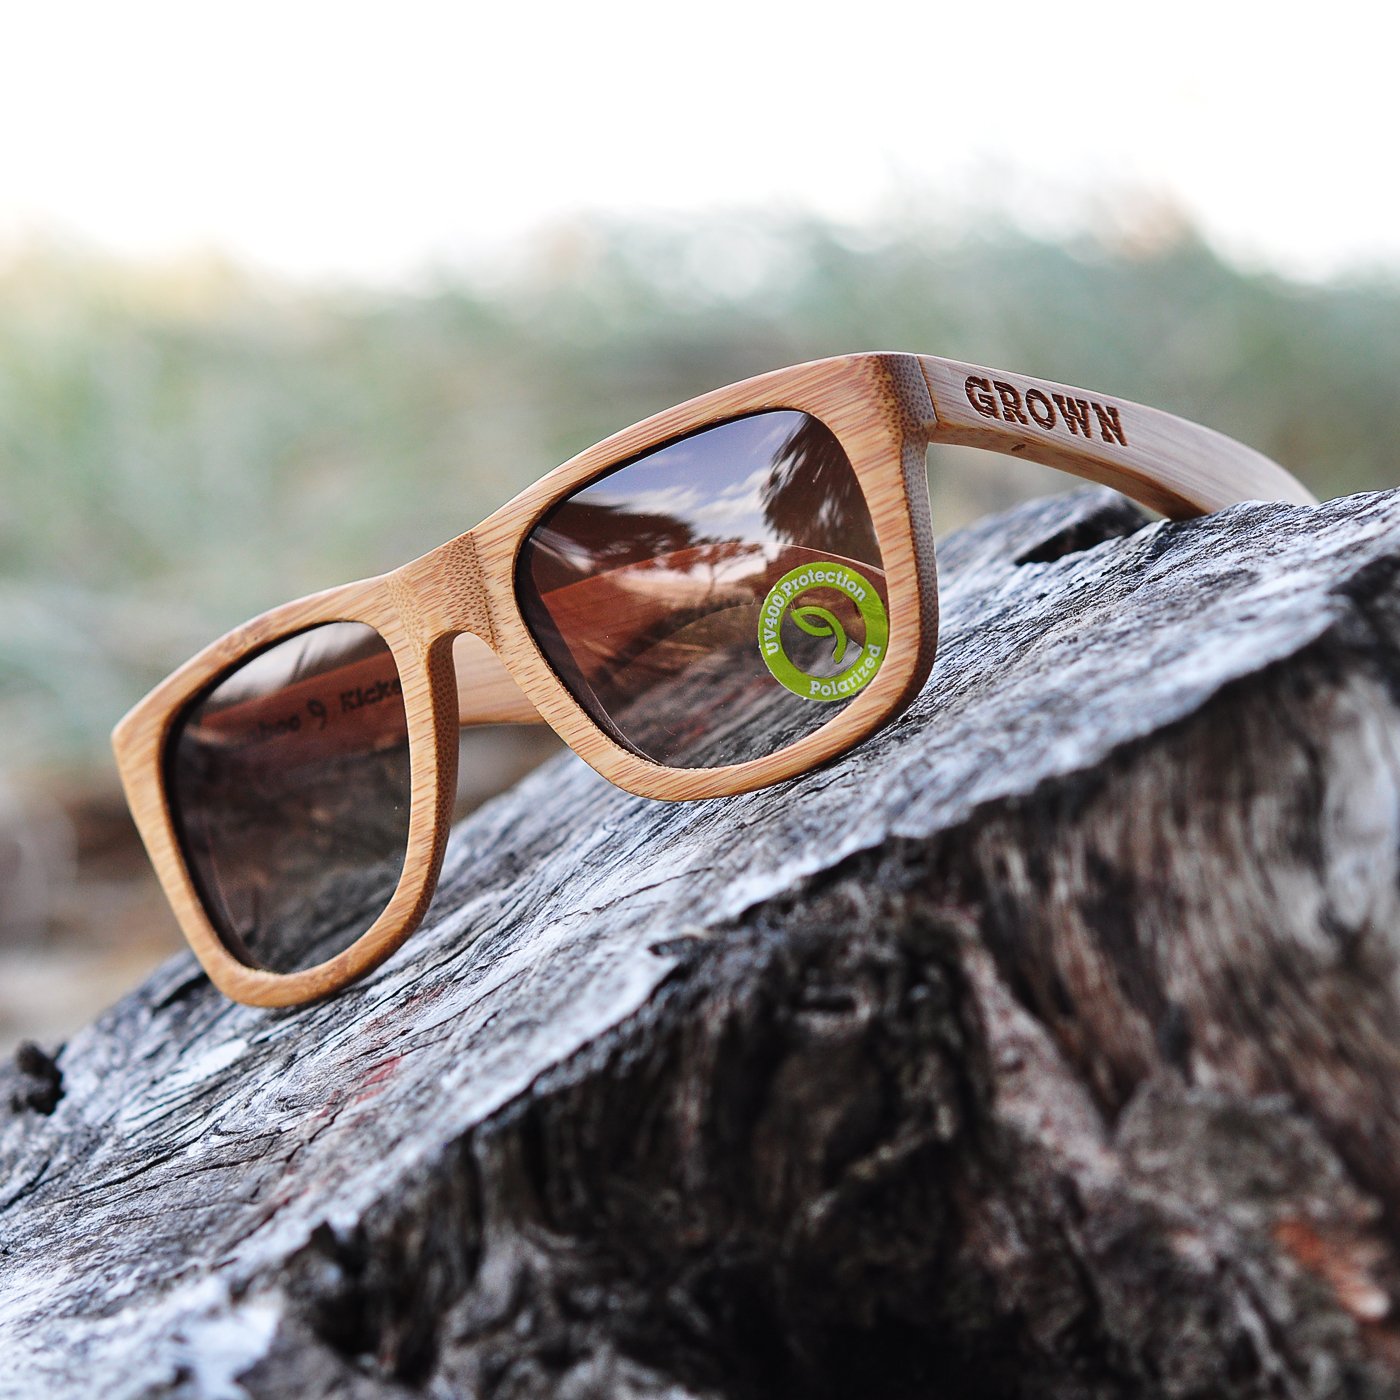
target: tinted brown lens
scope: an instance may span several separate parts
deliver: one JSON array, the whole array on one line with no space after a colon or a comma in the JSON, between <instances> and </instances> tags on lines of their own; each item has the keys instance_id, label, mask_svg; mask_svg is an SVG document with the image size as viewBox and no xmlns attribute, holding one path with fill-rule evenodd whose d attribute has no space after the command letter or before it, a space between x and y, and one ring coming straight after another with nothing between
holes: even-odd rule
<instances>
[{"instance_id":1,"label":"tinted brown lens","mask_svg":"<svg viewBox=\"0 0 1400 1400\"><path fill-rule=\"evenodd\" d=\"M174 729L167 754L167 787L182 849L211 921L231 953L250 965L284 973L301 970L333 957L365 932L387 905L400 877L407 845L411 784L406 722L400 679L390 649L372 628L353 622L322 625L282 641L226 675L192 704Z\"/></svg>"},{"instance_id":2,"label":"tinted brown lens","mask_svg":"<svg viewBox=\"0 0 1400 1400\"><path fill-rule=\"evenodd\" d=\"M771 411L732 421L678 440L622 466L574 494L544 516L522 546L516 591L528 626L557 673L586 711L625 746L666 766L704 768L762 758L796 742L834 717L877 672L886 643L885 580L871 517L852 466L835 436L819 420L797 411Z\"/></svg>"}]
</instances>

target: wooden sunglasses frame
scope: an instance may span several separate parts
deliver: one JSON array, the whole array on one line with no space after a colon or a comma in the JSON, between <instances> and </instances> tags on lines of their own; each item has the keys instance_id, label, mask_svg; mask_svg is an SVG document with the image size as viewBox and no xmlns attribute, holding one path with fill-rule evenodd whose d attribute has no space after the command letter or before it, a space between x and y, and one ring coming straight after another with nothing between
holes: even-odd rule
<instances>
[{"instance_id":1,"label":"wooden sunglasses frame","mask_svg":"<svg viewBox=\"0 0 1400 1400\"><path fill-rule=\"evenodd\" d=\"M299 1005L335 992L380 964L414 931L431 900L449 834L460 725L545 721L596 771L633 794L671 800L719 797L763 787L813 768L852 746L900 713L923 686L933 662L937 638L937 587L925 468L926 447L937 440L1015 454L1112 486L1172 518L1206 513L1249 498L1315 505L1313 496L1283 468L1229 438L1154 409L1061 385L932 356L874 353L842 356L775 371L703 395L619 432L558 467L472 529L391 573L325 591L275 608L212 643L148 694L113 731L114 751L134 819L180 925L210 978L232 999L261 1006ZM659 765L620 745L587 714L552 669L524 620L515 592L516 557L534 525L559 500L618 466L700 429L765 410L800 410L823 421L846 451L869 508L886 573L891 638L885 660L866 688L820 729L767 757L720 768L680 769ZM387 906L364 934L334 958L303 971L278 973L247 965L224 945L207 914L183 855L164 779L166 751L174 726L198 695L257 652L313 626L333 622L365 623L383 637L399 670L409 737L411 808L403 871Z\"/></svg>"}]
</instances>

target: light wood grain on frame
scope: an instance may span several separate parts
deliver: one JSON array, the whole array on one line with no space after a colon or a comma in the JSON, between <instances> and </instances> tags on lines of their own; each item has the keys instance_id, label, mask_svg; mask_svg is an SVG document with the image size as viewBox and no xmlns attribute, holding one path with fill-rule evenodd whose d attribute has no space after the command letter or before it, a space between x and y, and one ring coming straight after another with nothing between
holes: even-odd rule
<instances>
[{"instance_id":1,"label":"light wood grain on frame","mask_svg":"<svg viewBox=\"0 0 1400 1400\"><path fill-rule=\"evenodd\" d=\"M930 439L1020 456L1110 486L1169 517L1182 518L1212 512L1243 500L1275 500L1316 505L1316 498L1288 472L1256 451L1213 430L1141 404L1061 384L933 356L919 356L935 409Z\"/></svg>"},{"instance_id":2,"label":"light wood grain on frame","mask_svg":"<svg viewBox=\"0 0 1400 1400\"><path fill-rule=\"evenodd\" d=\"M937 642L936 570L923 466L930 440L962 442L1028 457L1112 485L1169 514L1197 513L1256 496L1307 503L1313 499L1291 476L1249 449L1193 424L1119 400L948 360L900 354L860 354L781 369L707 394L623 430L557 468L471 530L393 572L285 604L216 641L154 689L119 723L112 739L128 800L162 885L197 956L218 986L233 998L258 1005L294 1005L332 993L378 965L413 931L431 899L446 841L455 786L458 725L545 719L585 761L623 788L648 797L678 800L729 795L770 784L817 766L861 740L906 707L928 676ZM704 427L765 409L793 409L817 416L843 444L869 507L886 573L891 640L885 661L869 685L823 727L767 758L714 769L669 769L638 756L598 727L555 675L524 623L515 595L514 574L519 547L535 523L556 501L621 462ZM162 777L164 752L173 724L195 696L250 653L313 625L334 621L364 622L384 636L399 669L409 730L412 804L404 869L387 907L366 933L338 956L308 970L281 975L243 964L223 945L203 909L180 850Z\"/></svg>"}]
</instances>

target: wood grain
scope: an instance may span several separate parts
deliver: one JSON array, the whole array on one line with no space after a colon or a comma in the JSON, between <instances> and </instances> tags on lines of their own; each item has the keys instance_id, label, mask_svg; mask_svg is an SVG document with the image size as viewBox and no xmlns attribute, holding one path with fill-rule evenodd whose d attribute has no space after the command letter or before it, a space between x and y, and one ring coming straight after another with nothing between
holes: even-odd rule
<instances>
[{"instance_id":1,"label":"wood grain","mask_svg":"<svg viewBox=\"0 0 1400 1400\"><path fill-rule=\"evenodd\" d=\"M1316 497L1287 471L1253 449L1208 428L1159 410L1096 392L934 356L919 357L933 401L936 422L930 440L983 448L1035 461L1110 486L1171 518L1184 518L1218 510L1247 499L1316 505Z\"/></svg>"},{"instance_id":2,"label":"wood grain","mask_svg":"<svg viewBox=\"0 0 1400 1400\"><path fill-rule=\"evenodd\" d=\"M456 639L467 633L488 644L524 700L599 772L635 794L675 800L724 795L770 784L817 765L859 741L902 710L925 680L937 643L937 601L924 469L928 393L913 357L862 355L780 370L697 398L604 440L544 477L475 529L387 575L331 590L277 608L217 641L156 688L116 728L113 743L132 812L181 927L211 978L231 997L257 1005L296 1005L337 991L381 962L413 932L434 892L457 777L454 732L463 719L508 717L522 707L498 667L483 671L479 701L475 685L464 701L451 655ZM891 642L876 678L828 724L770 757L724 767L684 770L659 766L624 747L597 725L553 672L523 621L514 592L514 564L522 539L550 504L622 459L711 423L772 407L794 407L816 414L839 437L861 484L886 566ZM244 655L298 630L335 619L372 625L390 646L399 670L410 737L413 804L404 870L389 904L361 937L337 956L305 971L280 973L246 965L227 948L209 921L182 858L164 785L164 750L173 723L190 699Z\"/></svg>"},{"instance_id":3,"label":"wood grain","mask_svg":"<svg viewBox=\"0 0 1400 1400\"><path fill-rule=\"evenodd\" d=\"M732 795L781 781L827 762L896 718L925 684L938 644L938 597L924 464L930 440L964 442L1028 456L1113 485L1175 516L1210 510L1250 497L1312 503L1312 496L1283 469L1236 443L1166 414L1048 384L1015 387L996 372L932 357L866 353L773 371L692 400L609 437L544 477L471 531L386 575L332 590L275 609L214 643L154 690L116 728L113 745L134 818L180 924L209 975L229 996L258 1005L297 1005L337 991L381 962L411 934L433 896L454 796L457 726L541 717L596 771L633 794L672 801ZM669 768L635 753L595 720L552 669L521 615L514 572L523 538L561 497L638 453L723 420L773 408L801 409L820 419L842 444L869 510L884 567L890 641L874 679L827 723L766 757L712 768ZM402 683L412 771L412 817L401 879L387 905L363 935L332 959L303 971L275 972L243 962L214 930L184 862L165 787L165 751L173 725L192 698L248 653L304 628L340 619L374 626L391 648ZM496 664L482 663L482 643L495 654Z\"/></svg>"},{"instance_id":4,"label":"wood grain","mask_svg":"<svg viewBox=\"0 0 1400 1400\"><path fill-rule=\"evenodd\" d=\"M228 1004L185 956L45 1062L30 1056L0 1087L0 1396L288 1396L545 1398L971 1395L1032 1400L1391 1396L1400 1388L1400 1111L1400 496L1351 497L1317 509L1253 504L1193 522L1148 524L1108 493L1093 491L1028 506L945 542L943 647L932 681L901 721L831 765L777 788L706 802L661 805L625 793L567 754L455 830L435 906L415 943L339 999L285 1015Z\"/></svg>"}]
</instances>

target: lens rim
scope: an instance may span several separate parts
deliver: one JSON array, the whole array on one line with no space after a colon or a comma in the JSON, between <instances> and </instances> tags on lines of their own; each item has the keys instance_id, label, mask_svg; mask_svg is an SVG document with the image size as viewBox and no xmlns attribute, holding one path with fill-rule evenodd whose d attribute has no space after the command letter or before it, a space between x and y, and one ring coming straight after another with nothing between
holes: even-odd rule
<instances>
[{"instance_id":1,"label":"lens rim","mask_svg":"<svg viewBox=\"0 0 1400 1400\"><path fill-rule=\"evenodd\" d=\"M937 641L937 586L924 461L936 417L918 356L879 353L850 355L777 370L700 396L614 434L548 474L474 528L386 575L326 591L273 609L212 643L141 700L115 728L113 745L129 805L171 906L200 962L220 989L236 1000L267 1007L306 1003L336 992L385 960L416 929L432 896L449 832L457 763L458 701L452 646L457 636L470 632L491 647L529 703L589 765L630 793L664 799L715 798L769 785L819 765L860 741L908 705L929 674ZM665 768L620 745L588 715L558 678L528 629L514 594L517 558L525 537L554 503L629 459L711 425L769 408L807 412L828 425L846 451L870 510L886 574L891 644L878 674L841 713L799 741L764 758L706 770ZM409 840L399 884L381 916L359 939L327 962L291 974L250 968L232 956L206 916L180 850L163 781L164 750L171 728L192 697L245 656L316 624L355 621L373 627L390 647L402 679L412 775Z\"/></svg>"},{"instance_id":2,"label":"lens rim","mask_svg":"<svg viewBox=\"0 0 1400 1400\"><path fill-rule=\"evenodd\" d=\"M601 719L577 696L575 688L550 654L530 620L530 611L548 610L548 603L534 582L527 549L534 532L578 495L643 462L682 444L689 443L726 427L774 414L795 415L795 410L780 408L765 408L736 414L708 423L648 448L625 459L617 461L582 485L557 498L522 537L514 560L514 588L516 605L532 641L558 680L589 715L595 725L628 751L672 772L690 772L713 771L719 767L737 768L742 764L685 766L647 757L642 746L629 738L620 725L605 713ZM824 428L828 427L817 415L804 412L799 416ZM812 731L822 728L834 715L828 710L827 718ZM789 744L773 750L774 755L793 745ZM882 561L877 567L884 574Z\"/></svg>"},{"instance_id":3,"label":"lens rim","mask_svg":"<svg viewBox=\"0 0 1400 1400\"><path fill-rule=\"evenodd\" d=\"M416 927L431 900L446 843L457 762L456 686L451 654L452 634L424 647L403 614L412 611L399 590L378 579L289 603L249 622L204 650L153 691L117 728L114 745L132 813L170 903L195 954L216 985L234 999L261 1006L303 1005L338 990L385 960ZM398 882L381 914L353 943L326 961L295 972L276 972L244 963L229 949L209 916L180 840L165 777L168 749L189 706L214 683L253 656L314 627L335 622L359 623L374 629L390 649L402 685L410 764L409 832Z\"/></svg>"},{"instance_id":4,"label":"lens rim","mask_svg":"<svg viewBox=\"0 0 1400 1400\"><path fill-rule=\"evenodd\" d=\"M241 949L242 939L235 931L219 928L225 920L214 915L218 900L211 887L209 870L201 874L190 815L178 797L177 776L181 767L177 752L187 724L196 711L207 702L219 688L236 675L285 643L304 638L324 627L343 623L312 625L273 641L234 662L221 674L215 677L190 699L173 720L163 745L163 768L165 788L180 851L201 902L224 946L245 966L275 972L271 958L264 962L255 960L250 949ZM392 650L376 630L365 627L366 631L382 642L394 661ZM405 831L405 842L400 857L400 876L407 849L407 835ZM411 738L405 716L405 741L410 744L410 774L411 770ZM269 840L281 839L286 834L270 830L267 834ZM395 661L395 676L402 686ZM374 924L372 920L361 934Z\"/></svg>"},{"instance_id":5,"label":"lens rim","mask_svg":"<svg viewBox=\"0 0 1400 1400\"><path fill-rule=\"evenodd\" d=\"M774 372L698 398L622 431L578 455L527 490L472 532L491 606L498 650L526 695L573 750L610 781L638 795L669 801L731 795L768 785L816 767L856 744L908 705L926 680L936 650L938 622L937 584L925 465L932 406L916 356L871 354L814 362ZM565 497L658 448L726 422L774 409L808 413L828 426L845 450L868 506L887 578L890 646L878 675L840 713L802 739L763 758L715 768L675 768L655 763L625 746L592 718L559 678L526 622L515 588L522 547L539 521Z\"/></svg>"}]
</instances>

